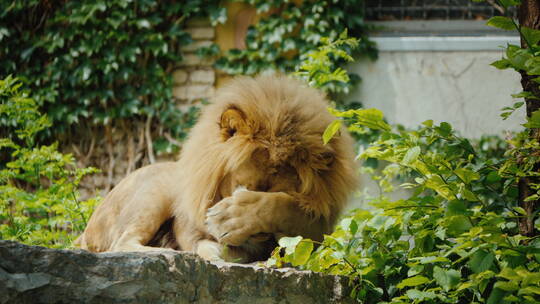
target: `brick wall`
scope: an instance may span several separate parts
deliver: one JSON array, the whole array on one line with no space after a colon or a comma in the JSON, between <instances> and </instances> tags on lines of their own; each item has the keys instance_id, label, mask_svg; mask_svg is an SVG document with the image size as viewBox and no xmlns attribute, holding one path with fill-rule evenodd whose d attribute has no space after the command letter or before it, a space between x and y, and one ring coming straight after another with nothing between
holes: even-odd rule
<instances>
[{"instance_id":1,"label":"brick wall","mask_svg":"<svg viewBox=\"0 0 540 304\"><path fill-rule=\"evenodd\" d=\"M183 60L175 70L173 74L174 83L173 94L180 106L191 104L201 99L210 98L214 92L214 86L216 77L216 73L212 67L213 62L211 60L202 58L196 54L196 50L201 47L210 46L213 42L215 38L215 30L207 20L193 20L188 22L186 31L191 35L194 41L193 43L182 48L183 56Z\"/></svg>"}]
</instances>

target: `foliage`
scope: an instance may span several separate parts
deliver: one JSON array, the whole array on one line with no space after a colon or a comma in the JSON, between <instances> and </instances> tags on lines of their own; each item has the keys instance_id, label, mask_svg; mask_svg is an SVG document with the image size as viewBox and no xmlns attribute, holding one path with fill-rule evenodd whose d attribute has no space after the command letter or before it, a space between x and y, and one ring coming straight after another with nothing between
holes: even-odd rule
<instances>
[{"instance_id":1,"label":"foliage","mask_svg":"<svg viewBox=\"0 0 540 304\"><path fill-rule=\"evenodd\" d=\"M0 82L0 123L9 128L1 130L0 147L0 154L2 158L0 165L0 239L9 239L31 244L52 247L65 247L71 244L74 237L82 232L91 213L98 200L94 199L80 201L77 189L83 177L98 170L91 168L77 169L72 155L58 152L56 143L44 146L36 145L36 136L52 125L47 117L38 112L36 101L20 90L22 83L9 76Z\"/></svg>"},{"instance_id":2,"label":"foliage","mask_svg":"<svg viewBox=\"0 0 540 304\"><path fill-rule=\"evenodd\" d=\"M346 83L350 82L350 78L346 71L340 67L333 69L332 59L342 59L349 62L354 60L348 52L357 48L359 44L357 39L352 38L348 38L348 33L345 29L336 40L332 40L323 36L320 40L320 45L315 49L301 56L302 63L297 66L294 75L307 82L312 86L316 86L320 89L327 92L332 90L336 83Z\"/></svg>"},{"instance_id":3,"label":"foliage","mask_svg":"<svg viewBox=\"0 0 540 304\"><path fill-rule=\"evenodd\" d=\"M339 223L334 233L325 237L322 243L299 237L282 238L267 264L278 267L286 263L305 269L349 276L354 286L353 297L363 303L538 303L540 299L540 238L521 236L518 223L528 213L518 205L518 181L520 177L535 175L531 164L538 162L538 143L528 140L527 131L510 140L512 148L507 151L503 160L498 153L488 152L456 134L452 126L445 122L437 124L430 120L424 122L418 130L408 130L390 125L384 121L383 113L376 109L361 109L342 111L330 109L339 119L328 127L324 140L328 141L339 132L339 125L346 121L352 131L368 128L379 132L378 138L358 156L363 159L376 159L385 164L379 175L374 177L385 191L394 191L392 183L399 177L407 177L407 181L399 186L409 190L407 198L392 200L385 194L373 199L367 209L354 210ZM535 229L540 229L540 221L536 221ZM483 145L491 144L490 140L484 140ZM321 83L314 81L315 87Z\"/></svg>"},{"instance_id":4,"label":"foliage","mask_svg":"<svg viewBox=\"0 0 540 304\"><path fill-rule=\"evenodd\" d=\"M316 251L290 245L282 258L276 250L271 263L289 262L312 270L352 276L357 288L354 295L360 302L375 303L381 302L402 303L472 303L476 302L499 303L504 300L511 302L536 303L540 298L540 241L519 235L517 220L525 214L516 202L516 186L499 164L480 156L469 141L456 135L449 123L436 124L427 120L421 129L414 131L398 131L386 126L378 109L364 109L338 114L342 117L353 119L356 124L377 128L382 132L378 140L361 154L361 158L374 158L389 163L382 171L381 187L390 190L387 186L396 175L405 175L413 177L411 181L400 186L410 189L411 196L394 202L383 196L372 200L370 210L356 210L343 219L334 233L326 238ZM303 255L302 259L292 259L296 255Z\"/></svg>"},{"instance_id":5,"label":"foliage","mask_svg":"<svg viewBox=\"0 0 540 304\"><path fill-rule=\"evenodd\" d=\"M525 47L509 44L506 48L505 57L491 64L498 69L506 69L511 68L520 73L531 81L532 85L522 92L513 96L517 98L525 98L527 103L536 104L540 99L540 31L519 24L511 17L499 16L488 19L488 25L505 30L517 30ZM509 158L501 170L516 182L525 181L531 193L526 193L524 201L529 202L538 201L540 197L540 188L538 166L540 159L538 152L539 145L538 130L540 126L540 111L537 106L527 107L527 122L522 125L527 128L510 142L512 147L508 152ZM517 101L512 106L503 108L501 116L505 119L526 103ZM515 0L497 1L505 10L514 5L519 5L521 1ZM537 217L537 214L527 214L531 217Z\"/></svg>"},{"instance_id":6,"label":"foliage","mask_svg":"<svg viewBox=\"0 0 540 304\"><path fill-rule=\"evenodd\" d=\"M186 19L194 17L208 17L213 25L226 22L226 10L218 1L202 0L174 1L143 1L113 0L53 2L49 1L18 1L0 0L0 6L4 8L0 15L0 78L15 73L34 93L35 99L53 122L53 126L42 133L58 137L68 134L75 129L109 126L131 129L131 124L151 120L162 137L154 139L154 148L159 152L175 151L177 139L182 140L196 118L196 110L192 109L187 113L182 113L172 101L172 88L171 70L183 59L179 48L192 42L188 33L183 30ZM358 51L372 58L376 56L375 46L366 36L369 26L364 24L362 0L335 0L295 2L279 0L275 1L242 0L256 7L262 19L248 31L247 50L230 50L216 62L217 67L231 74L253 74L270 68L283 71L291 71L299 64L300 56L316 48L322 37L335 37L347 27L360 41ZM331 82L324 88L331 93L346 92L359 77L351 74L352 82ZM217 45L197 50L200 56L212 56L219 52ZM330 56L329 63L333 67L342 63L342 59Z\"/></svg>"},{"instance_id":7,"label":"foliage","mask_svg":"<svg viewBox=\"0 0 540 304\"><path fill-rule=\"evenodd\" d=\"M0 25L0 78L14 73L32 90L34 98L45 111L53 124L53 128L44 132L56 131L56 135L61 135L75 127L80 128L82 123L92 126L121 126L121 120L128 122L138 119L144 121L149 117L170 130L172 137L180 138L186 127L182 122L183 116L176 107L172 99L171 69L183 59L179 48L192 42L191 37L183 28L186 19L195 16L210 16L213 23L222 22L223 8L219 8L216 1L199 0L179 1L137 1L121 0L107 1L103 0L91 1L17 1L1 0Z\"/></svg>"},{"instance_id":8,"label":"foliage","mask_svg":"<svg viewBox=\"0 0 540 304\"><path fill-rule=\"evenodd\" d=\"M271 1L261 0L242 0L254 6L261 17L260 21L248 30L245 49L233 49L226 52L216 63L216 67L230 74L244 74L251 75L268 69L291 73L301 63L301 54L306 54L317 48L324 36L332 40L337 39L339 34L348 28L351 35L359 38L357 52L368 56L372 59L376 58L376 51L375 44L367 38L367 31L371 28L364 23L363 0L341 0L303 1L275 0ZM350 75L353 82L334 82L327 84L324 88L331 93L348 92L350 85L359 79L357 75ZM342 57L330 56L328 63L333 70L342 63Z\"/></svg>"}]
</instances>

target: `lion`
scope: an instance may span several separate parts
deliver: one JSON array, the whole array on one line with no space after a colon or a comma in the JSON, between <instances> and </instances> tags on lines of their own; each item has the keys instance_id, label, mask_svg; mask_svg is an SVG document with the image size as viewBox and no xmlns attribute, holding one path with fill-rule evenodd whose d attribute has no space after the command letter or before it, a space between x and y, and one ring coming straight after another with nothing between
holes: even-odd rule
<instances>
[{"instance_id":1,"label":"lion","mask_svg":"<svg viewBox=\"0 0 540 304\"><path fill-rule=\"evenodd\" d=\"M82 248L93 252L175 250L194 252L205 259L247 262L267 259L280 236L301 236L318 241L331 231L338 217L357 185L357 177L353 141L344 127L327 145L323 144L322 135L326 128L335 118L327 112L328 103L324 95L300 81L283 75L254 77L237 77L216 92L213 102L204 108L198 121L191 131L183 147L178 161L153 164L137 170L126 177L109 193L91 217L85 230L77 242Z\"/></svg>"}]
</instances>

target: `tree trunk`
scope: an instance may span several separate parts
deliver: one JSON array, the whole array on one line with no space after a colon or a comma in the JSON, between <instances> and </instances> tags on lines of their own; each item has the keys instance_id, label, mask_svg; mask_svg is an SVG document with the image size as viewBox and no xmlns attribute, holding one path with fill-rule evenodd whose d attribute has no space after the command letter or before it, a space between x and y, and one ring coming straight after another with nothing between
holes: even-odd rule
<instances>
[{"instance_id":1,"label":"tree trunk","mask_svg":"<svg viewBox=\"0 0 540 304\"><path fill-rule=\"evenodd\" d=\"M527 213L527 217L520 219L519 226L521 235L531 236L535 236L534 223L534 217L535 211L540 204L538 200L526 202L525 199L536 192L530 186L531 183L536 183L540 182L537 178L527 177L521 179L518 184L519 194L519 204ZM522 26L534 29L540 29L540 2L537 0L522 0L518 13L519 23ZM521 71L522 78L521 83L524 91L532 92L535 96L540 96L540 90L539 85L530 79L538 76L532 77ZM540 108L540 101L533 99L525 99L527 118ZM540 129L530 129L530 137L540 141ZM529 47L522 37L521 44L523 48ZM535 170L540 170L540 164L536 164Z\"/></svg>"}]
</instances>

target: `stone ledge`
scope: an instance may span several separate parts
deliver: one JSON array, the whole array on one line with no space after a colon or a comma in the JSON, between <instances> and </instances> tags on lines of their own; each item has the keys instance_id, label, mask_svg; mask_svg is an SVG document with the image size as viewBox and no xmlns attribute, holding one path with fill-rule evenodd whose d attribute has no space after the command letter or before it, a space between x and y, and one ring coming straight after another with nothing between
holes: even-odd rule
<instances>
[{"instance_id":1,"label":"stone ledge","mask_svg":"<svg viewBox=\"0 0 540 304\"><path fill-rule=\"evenodd\" d=\"M209 263L190 253L161 252L147 253L111 253L95 254L80 250L57 250L34 246L29 246L9 241L0 241L0 303L247 303L251 304L264 303L354 303L348 296L350 290L346 278L290 269L272 269L254 266L229 263Z\"/></svg>"}]
</instances>

